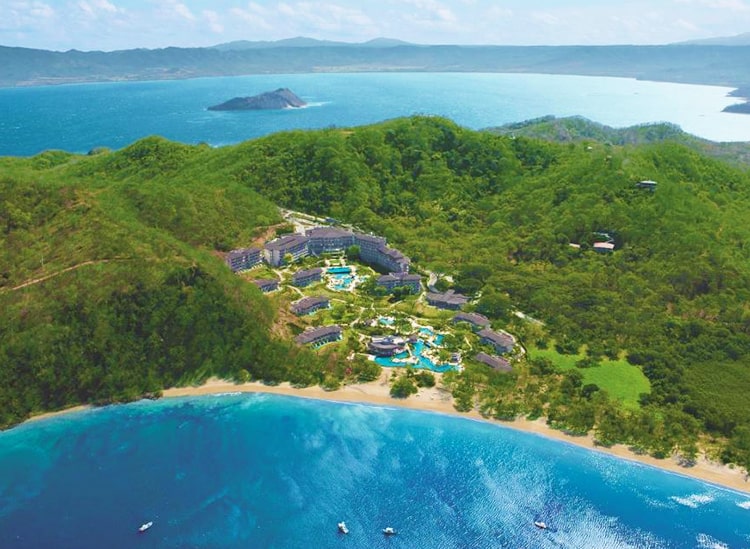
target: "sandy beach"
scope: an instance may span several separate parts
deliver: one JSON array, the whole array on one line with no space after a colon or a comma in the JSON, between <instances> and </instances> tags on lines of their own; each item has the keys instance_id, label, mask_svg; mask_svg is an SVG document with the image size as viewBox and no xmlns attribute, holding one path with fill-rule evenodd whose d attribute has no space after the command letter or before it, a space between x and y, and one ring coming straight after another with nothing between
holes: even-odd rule
<instances>
[{"instance_id":1,"label":"sandy beach","mask_svg":"<svg viewBox=\"0 0 750 549\"><path fill-rule=\"evenodd\" d=\"M168 389L162 392L165 398L244 392L249 393L264 393L333 401L359 403L390 407L429 411L491 423L535 434L655 467L663 470L698 479L734 490L750 494L750 482L747 475L740 468L733 468L701 457L693 467L683 467L673 459L658 459L645 455L638 455L620 444L607 448L595 445L592 436L571 436L549 427L543 418L535 421L520 418L509 423L485 418L476 411L461 413L454 409L452 395L437 387L420 389L418 393L406 399L395 399L390 397L388 380L389 372L385 371L379 380L370 383L346 385L335 391L327 391L318 386L302 388L295 388L286 383L273 386L257 382L238 384L213 378L203 385ZM66 410L42 414L32 417L30 421L86 409L88 406L78 406Z\"/></svg>"}]
</instances>

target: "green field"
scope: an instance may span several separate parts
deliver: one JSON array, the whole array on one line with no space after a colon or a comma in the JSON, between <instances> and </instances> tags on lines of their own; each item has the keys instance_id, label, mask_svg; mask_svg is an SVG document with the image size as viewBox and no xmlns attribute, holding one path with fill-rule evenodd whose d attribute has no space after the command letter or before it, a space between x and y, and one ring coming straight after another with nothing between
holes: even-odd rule
<instances>
[{"instance_id":1,"label":"green field","mask_svg":"<svg viewBox=\"0 0 750 549\"><path fill-rule=\"evenodd\" d=\"M639 409L639 394L650 392L650 383L648 379L639 368L630 364L624 358L616 361L606 359L601 361L601 366L592 368L585 368L578 370L584 375L584 384L595 384L608 393L614 399L620 400L625 407L631 409ZM576 368L576 362L585 357L583 354L575 355L563 355L552 349L541 349L529 348L529 354L531 358L542 357L551 360L556 367L565 370Z\"/></svg>"}]
</instances>

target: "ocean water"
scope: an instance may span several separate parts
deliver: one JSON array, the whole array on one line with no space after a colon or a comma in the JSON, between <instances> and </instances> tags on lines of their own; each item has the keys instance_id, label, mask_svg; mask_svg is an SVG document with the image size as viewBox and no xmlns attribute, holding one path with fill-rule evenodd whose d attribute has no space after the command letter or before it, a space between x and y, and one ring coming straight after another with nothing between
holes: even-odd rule
<instances>
[{"instance_id":1,"label":"ocean water","mask_svg":"<svg viewBox=\"0 0 750 549\"><path fill-rule=\"evenodd\" d=\"M453 548L601 549L628 548L750 548L750 496L537 436L464 419L414 411L256 394L240 394L150 401L86 411L28 423L0 434L0 547L7 548L389 548L434 549ZM148 520L155 523L145 534L136 533L138 526ZM338 534L336 524L345 519L350 535ZM389 525L399 533L387 539L380 531ZM546 521L548 530L534 528L534 520Z\"/></svg>"},{"instance_id":2,"label":"ocean water","mask_svg":"<svg viewBox=\"0 0 750 549\"><path fill-rule=\"evenodd\" d=\"M720 112L738 99L726 96L731 88L640 81L623 78L525 74L434 73L356 73L330 74L261 75L169 81L107 83L0 89L0 155L27 156L52 148L81 153L102 146L118 149L151 134L190 144L205 142L214 146L231 144L282 130L356 126L414 114L442 115L466 127L477 129L553 114L558 116L581 115L598 122L617 127L660 121L674 122L690 133L716 141L750 141L750 116ZM236 96L253 95L286 86L309 103L307 108L275 111L213 112L206 108Z\"/></svg>"}]
</instances>

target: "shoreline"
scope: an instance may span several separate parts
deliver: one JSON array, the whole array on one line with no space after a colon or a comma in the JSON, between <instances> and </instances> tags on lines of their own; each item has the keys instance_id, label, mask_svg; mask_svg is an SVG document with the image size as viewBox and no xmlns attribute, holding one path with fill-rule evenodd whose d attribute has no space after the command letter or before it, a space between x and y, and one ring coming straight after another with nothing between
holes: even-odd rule
<instances>
[{"instance_id":1,"label":"shoreline","mask_svg":"<svg viewBox=\"0 0 750 549\"><path fill-rule=\"evenodd\" d=\"M406 399L390 398L389 371L385 371L378 380L368 383L346 385L336 391L327 391L318 386L301 388L294 388L286 382L278 385L266 385L260 382L251 382L239 384L214 378L209 379L204 385L165 389L162 393L162 398L170 398L215 395L225 393L263 393L336 402L361 404L432 412L450 416L474 420L505 427L566 443L665 471L702 481L750 496L750 477L739 468L733 468L700 456L693 467L681 467L673 458L659 459L634 453L625 446L619 444L609 447L595 445L592 435L572 436L548 426L543 418L532 420L521 418L511 421L502 421L484 417L475 410L465 413L454 410L452 395L437 387L420 389L418 393ZM88 409L93 407L82 405L59 411L40 414L28 419L26 423Z\"/></svg>"}]
</instances>

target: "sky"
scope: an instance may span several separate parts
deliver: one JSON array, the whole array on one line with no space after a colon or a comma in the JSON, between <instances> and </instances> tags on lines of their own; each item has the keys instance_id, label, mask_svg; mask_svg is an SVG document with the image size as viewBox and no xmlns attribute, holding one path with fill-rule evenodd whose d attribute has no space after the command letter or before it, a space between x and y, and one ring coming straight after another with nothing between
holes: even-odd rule
<instances>
[{"instance_id":1,"label":"sky","mask_svg":"<svg viewBox=\"0 0 750 549\"><path fill-rule=\"evenodd\" d=\"M750 0L319 0L287 1L249 0L0 0L0 45L64 51L69 49L110 51L118 49L205 46L238 40L274 40L302 36L326 40L361 42L381 36L422 44L570 45L633 44L661 44L712 37L736 35L750 31Z\"/></svg>"}]
</instances>

